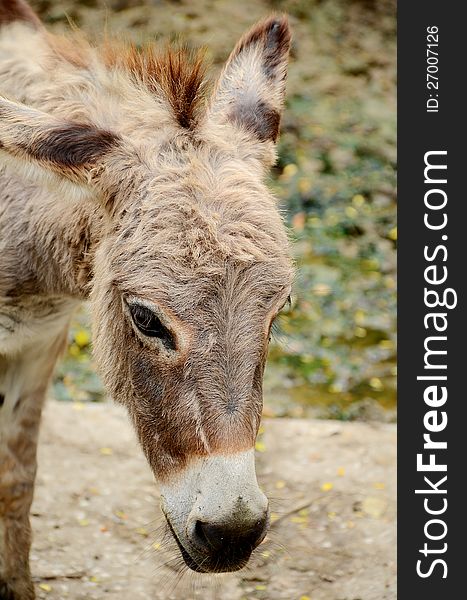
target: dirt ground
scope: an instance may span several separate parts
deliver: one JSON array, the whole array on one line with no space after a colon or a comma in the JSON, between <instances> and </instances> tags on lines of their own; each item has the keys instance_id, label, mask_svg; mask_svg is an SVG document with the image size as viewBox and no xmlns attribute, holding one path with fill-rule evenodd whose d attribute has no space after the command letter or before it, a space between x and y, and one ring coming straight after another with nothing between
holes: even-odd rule
<instances>
[{"instance_id":1,"label":"dirt ground","mask_svg":"<svg viewBox=\"0 0 467 600\"><path fill-rule=\"evenodd\" d=\"M183 569L174 544L164 538L165 530L158 504L158 491L123 410L111 404L56 403L50 400L45 412L39 452L39 471L32 521L35 535L31 558L31 564L39 598L50 600L191 600L196 598L230 600L391 600L396 598L395 541L396 432L394 425L289 419L265 420L257 445L259 480L271 499L273 523L271 533L257 551L248 568L234 575L200 576Z\"/></svg>"}]
</instances>

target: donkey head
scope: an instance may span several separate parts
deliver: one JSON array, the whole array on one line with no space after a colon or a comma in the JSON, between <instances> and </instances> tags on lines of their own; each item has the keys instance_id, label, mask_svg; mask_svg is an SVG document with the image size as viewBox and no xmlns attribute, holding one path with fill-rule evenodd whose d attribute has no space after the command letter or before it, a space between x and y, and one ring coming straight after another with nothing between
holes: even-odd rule
<instances>
[{"instance_id":1,"label":"donkey head","mask_svg":"<svg viewBox=\"0 0 467 600\"><path fill-rule=\"evenodd\" d=\"M0 148L30 165L91 190L92 197L103 207L104 221L94 255L91 299L96 360L110 394L128 407L143 449L162 490L162 508L188 567L201 572L234 571L245 565L253 549L264 539L268 525L268 501L257 485L254 463L254 448L262 406L262 381L271 324L290 294L292 268L285 229L273 199L262 180L273 161L283 101L290 33L284 17L273 17L256 25L237 45L222 72L206 108L195 106L203 79L172 56L159 74L157 92L166 102L160 125L154 124L153 136L144 139L83 124L60 122L49 115L9 101L0 103ZM172 73L162 86L161 73Z\"/></svg>"}]
</instances>

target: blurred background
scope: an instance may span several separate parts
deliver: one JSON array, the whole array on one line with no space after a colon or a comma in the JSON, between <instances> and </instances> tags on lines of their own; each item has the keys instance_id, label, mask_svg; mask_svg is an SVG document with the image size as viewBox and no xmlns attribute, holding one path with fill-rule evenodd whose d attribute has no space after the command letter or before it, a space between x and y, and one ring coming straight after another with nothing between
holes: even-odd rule
<instances>
[{"instance_id":1,"label":"blurred background","mask_svg":"<svg viewBox=\"0 0 467 600\"><path fill-rule=\"evenodd\" d=\"M70 20L97 40L105 29L136 41L181 39L192 46L207 45L215 76L239 37L257 20L275 10L289 13L294 35L288 84L288 95L279 148L279 159L269 181L279 200L290 229L298 271L291 308L279 320L271 346L264 388L265 415L391 421L395 419L396 347L396 248L397 238L395 188L396 148L396 0L81 0L33 0L32 4L50 28L59 32L68 28ZM71 325L68 350L56 372L52 394L61 401L98 402L104 398L104 390L92 364L92 345L88 313L84 306Z\"/></svg>"}]
</instances>

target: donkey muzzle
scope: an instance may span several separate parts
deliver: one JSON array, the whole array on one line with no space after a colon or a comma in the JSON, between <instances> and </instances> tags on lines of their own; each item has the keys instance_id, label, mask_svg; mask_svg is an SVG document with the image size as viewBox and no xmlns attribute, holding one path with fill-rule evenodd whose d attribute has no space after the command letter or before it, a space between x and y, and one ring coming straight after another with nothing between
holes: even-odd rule
<instances>
[{"instance_id":1,"label":"donkey muzzle","mask_svg":"<svg viewBox=\"0 0 467 600\"><path fill-rule=\"evenodd\" d=\"M194 461L179 480L174 485L162 487L162 507L173 535L178 545L185 562L191 569L200 572L223 572L239 570L246 565L252 552L262 541L266 535L269 524L268 500L258 486L254 466L254 455L253 450L226 456L214 456Z\"/></svg>"}]
</instances>

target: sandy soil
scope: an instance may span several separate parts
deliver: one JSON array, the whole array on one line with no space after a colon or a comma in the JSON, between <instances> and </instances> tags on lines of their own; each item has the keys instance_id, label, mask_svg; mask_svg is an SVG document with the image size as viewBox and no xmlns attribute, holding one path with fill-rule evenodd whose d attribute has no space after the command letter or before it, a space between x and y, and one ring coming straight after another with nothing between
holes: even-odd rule
<instances>
[{"instance_id":1,"label":"sandy soil","mask_svg":"<svg viewBox=\"0 0 467 600\"><path fill-rule=\"evenodd\" d=\"M164 540L164 527L158 505L158 492L123 410L110 404L91 405L49 402L45 414L39 453L40 465L32 520L35 536L31 559L38 597L49 600L143 600L189 600L197 598L231 600L395 600L395 488L396 434L394 425L302 420L266 420L258 444L258 469L260 481L271 499L274 520L271 533L257 551L250 567L234 576L199 576L180 568L180 561L173 544Z\"/></svg>"}]
</instances>

